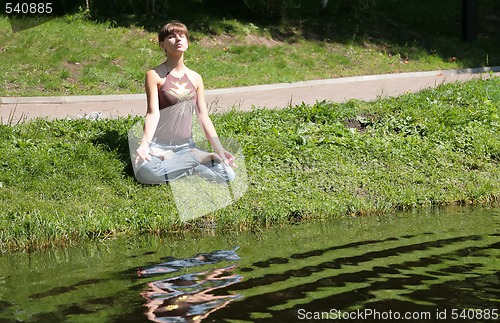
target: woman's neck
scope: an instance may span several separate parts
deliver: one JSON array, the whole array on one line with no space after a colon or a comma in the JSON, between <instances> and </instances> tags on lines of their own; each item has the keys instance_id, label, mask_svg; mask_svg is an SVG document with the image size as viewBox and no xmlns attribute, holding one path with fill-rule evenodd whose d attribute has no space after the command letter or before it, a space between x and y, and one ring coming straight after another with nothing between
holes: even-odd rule
<instances>
[{"instance_id":1,"label":"woman's neck","mask_svg":"<svg viewBox=\"0 0 500 323\"><path fill-rule=\"evenodd\" d=\"M185 73L186 67L183 60L183 55L179 56L181 57L176 57L168 56L165 62L165 64L169 72L172 72L177 75L182 75Z\"/></svg>"}]
</instances>

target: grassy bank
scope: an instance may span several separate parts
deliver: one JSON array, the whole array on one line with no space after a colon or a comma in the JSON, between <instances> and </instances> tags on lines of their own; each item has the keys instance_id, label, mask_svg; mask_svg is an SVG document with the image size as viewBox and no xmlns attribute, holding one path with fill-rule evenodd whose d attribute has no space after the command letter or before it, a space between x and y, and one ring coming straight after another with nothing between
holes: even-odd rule
<instances>
[{"instance_id":1,"label":"grassy bank","mask_svg":"<svg viewBox=\"0 0 500 323\"><path fill-rule=\"evenodd\" d=\"M216 222L219 230L255 229L260 227L304 220L370 214L413 207L462 203L485 203L500 199L500 91L500 78L442 86L419 93L371 102L350 101L344 104L319 103L292 107L279 111L258 109L245 113L235 111L213 117L221 136L236 138L243 146L250 186L245 195L233 205L188 223L181 222L178 218L170 189L167 185L155 186L140 185L133 178L128 151L127 131L139 119L38 121L8 126L0 126L0 152L3 157L0 167L0 250L27 249L95 239L104 239L121 234L162 233L196 228L208 221Z\"/></svg>"},{"instance_id":2,"label":"grassy bank","mask_svg":"<svg viewBox=\"0 0 500 323\"><path fill-rule=\"evenodd\" d=\"M500 15L500 8L494 0L481 1L478 42L462 43L460 32L460 3L454 0L417 2L397 1L376 1L376 8L358 17L341 12L338 8L340 1L330 0L329 6L321 16L316 13L317 1L305 2L298 12L290 12L286 19L278 21L263 20L243 12L231 12L207 7L208 1L189 0L185 2L172 3L168 13L161 17L132 16L99 18L77 13L55 18L43 24L18 32L12 32L8 18L0 16L0 96L31 96L142 93L145 71L161 63L164 59L156 41L156 32L159 25L172 18L186 22L191 30L191 46L186 58L188 66L204 75L207 89L362 75L500 65L500 35L497 28Z\"/></svg>"}]
</instances>

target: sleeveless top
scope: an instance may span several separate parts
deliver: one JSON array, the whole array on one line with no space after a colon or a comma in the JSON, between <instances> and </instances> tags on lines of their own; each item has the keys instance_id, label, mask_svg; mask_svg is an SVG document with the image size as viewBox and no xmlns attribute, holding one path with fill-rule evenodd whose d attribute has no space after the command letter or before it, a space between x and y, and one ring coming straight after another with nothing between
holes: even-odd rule
<instances>
[{"instance_id":1,"label":"sleeveless top","mask_svg":"<svg viewBox=\"0 0 500 323\"><path fill-rule=\"evenodd\" d=\"M158 142L175 140L175 141L187 139L191 138L192 134L192 121L197 99L196 94L196 89L185 73L181 78L175 77L170 73L166 77L165 83L161 87L159 91L159 99L160 119L154 137L156 137Z\"/></svg>"}]
</instances>

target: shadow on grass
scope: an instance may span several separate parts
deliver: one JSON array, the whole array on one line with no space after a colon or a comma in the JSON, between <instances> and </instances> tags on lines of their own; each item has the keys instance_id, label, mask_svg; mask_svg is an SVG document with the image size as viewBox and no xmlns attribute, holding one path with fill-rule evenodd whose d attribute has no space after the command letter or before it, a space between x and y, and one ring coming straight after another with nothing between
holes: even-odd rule
<instances>
[{"instance_id":1,"label":"shadow on grass","mask_svg":"<svg viewBox=\"0 0 500 323\"><path fill-rule=\"evenodd\" d=\"M141 26L154 33L166 22L173 19L179 20L185 23L191 31L207 35L231 34L238 32L231 20L236 20L244 25L250 23L259 30L268 32L276 40L287 42L306 40L371 46L390 55L399 55L403 58L413 58L423 55L435 55L443 60L455 61L464 67L471 67L500 65L500 31L497 27L500 22L500 3L496 0L484 0L478 3L478 42L464 43L461 39L461 1L451 0L435 1L431 0L413 1L394 0L390 1L371 1L371 8L348 12L343 9L341 0L330 0L327 7L319 14L317 1L299 1L296 7L288 10L282 17L278 17L249 11L241 1L217 0L187 0L183 2L167 1L168 5L158 10L156 14L134 14L98 12L92 17L101 21L111 21L118 26Z\"/></svg>"},{"instance_id":2,"label":"shadow on grass","mask_svg":"<svg viewBox=\"0 0 500 323\"><path fill-rule=\"evenodd\" d=\"M123 132L115 129L104 129L99 135L91 139L92 144L100 146L104 149L115 154L116 158L124 164L124 171L126 175L135 178L133 168L130 157L128 141L127 133L124 134Z\"/></svg>"}]
</instances>

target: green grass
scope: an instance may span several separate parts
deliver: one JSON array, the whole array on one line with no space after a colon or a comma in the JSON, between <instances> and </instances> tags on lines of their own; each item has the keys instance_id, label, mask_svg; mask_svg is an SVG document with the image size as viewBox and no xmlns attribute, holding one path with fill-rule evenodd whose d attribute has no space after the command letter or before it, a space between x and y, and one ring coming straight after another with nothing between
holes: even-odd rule
<instances>
[{"instance_id":1,"label":"green grass","mask_svg":"<svg viewBox=\"0 0 500 323\"><path fill-rule=\"evenodd\" d=\"M319 16L314 12L313 2L309 2L277 22L228 9L216 13L207 1L190 0L186 3L172 3L169 11L174 14L160 18L128 15L89 18L84 12L54 18L43 24L18 32L12 33L8 18L0 16L0 96L32 96L143 93L144 72L164 61L163 53L158 48L156 30L166 20L173 18L186 22L190 29L192 42L186 58L187 65L204 76L207 89L362 75L500 65L500 36L496 23L500 16L500 7L492 0L481 1L480 12L479 41L467 44L460 40L460 4L454 0L448 0L437 3L425 1L417 5L403 1L377 1L374 9L361 17L346 14L338 10L339 1L331 0L326 12ZM270 48L264 42L271 44L270 39L275 40Z\"/></svg>"},{"instance_id":2,"label":"green grass","mask_svg":"<svg viewBox=\"0 0 500 323\"><path fill-rule=\"evenodd\" d=\"M37 120L27 123L0 126L0 152L4 157L0 163L0 247L1 251L31 249L123 235L162 233L194 229L208 221L217 222L219 230L249 229L301 220L370 214L421 206L469 203L487 203L500 198L499 78L443 86L417 94L370 102L351 101L344 104L321 102L274 111L259 109L246 113L234 111L213 117L221 137L237 138L244 149L250 188L241 199L229 207L188 223L181 222L177 216L172 193L168 186L143 186L134 181L128 153L127 131L139 118L94 121L86 120ZM230 11L206 10L208 1L190 0L171 4L172 15L157 17L127 15L89 18L83 13L69 14L13 34L7 17L0 17L0 96L21 96L143 93L144 71L162 62L163 57L156 43L156 30L161 23L173 18L186 22L191 30L191 44L186 59L188 66L203 74L207 89L360 75L500 65L498 23L499 7L495 0L483 0L480 9L480 33L477 43L460 42L460 5L454 0L413 2L401 1L375 1L375 10L364 16L346 14L338 10L339 1L330 0L328 9L321 17L314 13L312 2L305 2L300 11L291 11L279 21ZM356 124L359 130L349 128L346 124Z\"/></svg>"},{"instance_id":3,"label":"green grass","mask_svg":"<svg viewBox=\"0 0 500 323\"><path fill-rule=\"evenodd\" d=\"M243 230L309 219L322 219L379 213L422 206L492 202L500 198L500 105L500 78L440 86L420 93L370 102L349 101L343 104L322 102L312 105L301 105L277 111L258 109L247 113L234 111L212 117L222 137L237 139L243 148L250 187L243 197L229 207L187 223L181 222L177 216L172 193L167 185L153 186L141 185L134 180L129 158L127 132L139 118L124 118L113 120L37 120L17 125L0 125L0 154L4 156L0 164L0 247L1 251L31 249L123 235L164 233L195 229L207 221L216 221L219 230Z\"/></svg>"}]
</instances>

